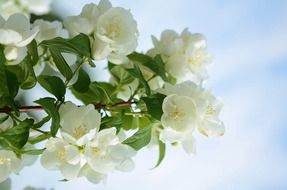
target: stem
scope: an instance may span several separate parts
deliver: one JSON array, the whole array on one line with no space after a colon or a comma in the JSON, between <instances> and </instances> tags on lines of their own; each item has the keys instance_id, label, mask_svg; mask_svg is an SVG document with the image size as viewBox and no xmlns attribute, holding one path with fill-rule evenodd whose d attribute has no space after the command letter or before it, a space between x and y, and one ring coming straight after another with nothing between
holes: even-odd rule
<instances>
[{"instance_id":1,"label":"stem","mask_svg":"<svg viewBox=\"0 0 287 190\"><path fill-rule=\"evenodd\" d=\"M126 101L128 102L118 102L113 104L107 105L109 104L94 104L95 108L98 109L113 107L122 106L130 106L135 103L138 103L136 102ZM20 106L16 108L21 112L25 112L38 111L44 110L45 109L41 106ZM0 113L9 113L13 111L14 110L9 107L3 107L5 108L0 108Z\"/></svg>"},{"instance_id":2,"label":"stem","mask_svg":"<svg viewBox=\"0 0 287 190\"><path fill-rule=\"evenodd\" d=\"M32 129L46 135L49 135L51 133L44 131L43 131L37 128L30 128Z\"/></svg>"},{"instance_id":3,"label":"stem","mask_svg":"<svg viewBox=\"0 0 287 190\"><path fill-rule=\"evenodd\" d=\"M21 112L28 112L35 111L44 110L44 108L40 106L20 106L16 108ZM9 113L13 111L14 110L9 107L2 107L4 108L0 108L0 113Z\"/></svg>"}]
</instances>

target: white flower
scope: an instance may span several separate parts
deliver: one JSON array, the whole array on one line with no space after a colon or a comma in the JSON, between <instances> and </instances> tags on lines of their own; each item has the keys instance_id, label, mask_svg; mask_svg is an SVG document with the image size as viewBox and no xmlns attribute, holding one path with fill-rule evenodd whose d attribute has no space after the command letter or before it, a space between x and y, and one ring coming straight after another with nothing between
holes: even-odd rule
<instances>
[{"instance_id":1,"label":"white flower","mask_svg":"<svg viewBox=\"0 0 287 190\"><path fill-rule=\"evenodd\" d=\"M196 106L193 99L189 97L176 95L174 94L175 95L170 95L165 98L162 105L163 113L161 120L162 125L167 128L172 128L177 131L181 132L188 131L192 131L196 128L197 120L197 111Z\"/></svg>"},{"instance_id":2,"label":"white flower","mask_svg":"<svg viewBox=\"0 0 287 190\"><path fill-rule=\"evenodd\" d=\"M6 150L0 150L0 183L4 181L8 178L11 173L16 173L20 171L21 167L21 160L17 158L16 154L14 152Z\"/></svg>"},{"instance_id":3,"label":"white flower","mask_svg":"<svg viewBox=\"0 0 287 190\"><path fill-rule=\"evenodd\" d=\"M163 59L166 63L166 70L173 76L177 79L177 82L181 82L187 80L191 80L197 83L201 83L205 79L208 77L206 67L211 61L211 57L207 51L206 41L202 34L194 34L190 33L186 28L181 34L179 34L172 30L167 30L162 32L161 38L162 39L158 40L154 37L152 37L154 48L148 51L147 55L148 54L152 56L161 55Z\"/></svg>"},{"instance_id":4,"label":"white flower","mask_svg":"<svg viewBox=\"0 0 287 190\"><path fill-rule=\"evenodd\" d=\"M213 95L209 91L205 91L203 94L203 98L207 101L205 101L205 106L200 111L201 119L199 123L198 129L203 135L208 136L220 136L224 135L225 131L224 123L219 119L219 115L221 111L223 104L221 100Z\"/></svg>"},{"instance_id":5,"label":"white flower","mask_svg":"<svg viewBox=\"0 0 287 190\"><path fill-rule=\"evenodd\" d=\"M161 118L161 122L164 128L160 133L160 138L163 142L168 143L179 143L183 146L184 150L188 153L194 153L195 151L194 139L191 133L196 129L197 125L198 116L196 106L192 98L186 96L182 96L174 94L167 96L164 100L162 107L163 111L163 114Z\"/></svg>"},{"instance_id":6,"label":"white flower","mask_svg":"<svg viewBox=\"0 0 287 190\"><path fill-rule=\"evenodd\" d=\"M107 177L107 175L105 174L100 173L95 171L87 164L85 164L82 168L80 172L79 176L83 176L87 178L88 180L89 181L95 184L97 184L101 182L101 181L105 181Z\"/></svg>"},{"instance_id":7,"label":"white flower","mask_svg":"<svg viewBox=\"0 0 287 190\"><path fill-rule=\"evenodd\" d=\"M80 15L67 17L64 21L64 25L72 36L82 33L90 36L91 43L92 49L92 55L95 60L102 60L107 58L119 64L123 63L126 59L125 56L133 52L137 45L137 36L138 38L137 24L132 15L128 10L118 7L112 7L111 3L107 0L101 0L98 5L92 3L84 6Z\"/></svg>"},{"instance_id":8,"label":"white flower","mask_svg":"<svg viewBox=\"0 0 287 190\"><path fill-rule=\"evenodd\" d=\"M43 153L41 159L41 163L43 167L49 170L60 170L62 174L65 178L69 180L74 178L77 177L81 167L80 161L81 161L80 153L79 149L75 146L68 143L62 139L56 138L50 138L46 144L46 149Z\"/></svg>"},{"instance_id":9,"label":"white flower","mask_svg":"<svg viewBox=\"0 0 287 190\"><path fill-rule=\"evenodd\" d=\"M94 19L97 20L97 18L99 15L98 10L96 5L92 4L88 4L83 7L82 12L79 16L70 16L65 18L63 22L65 27L73 37L81 33L88 35L89 35L94 31L95 25L94 21L89 17L84 17L89 14L83 14L87 11L91 11L92 12L88 15L90 16L93 15ZM94 9L93 10L89 9L92 8L92 5Z\"/></svg>"},{"instance_id":10,"label":"white flower","mask_svg":"<svg viewBox=\"0 0 287 190\"><path fill-rule=\"evenodd\" d=\"M9 117L9 115L4 113L0 113L0 133L5 131L10 128L13 127L13 121L11 117Z\"/></svg>"},{"instance_id":11,"label":"white flower","mask_svg":"<svg viewBox=\"0 0 287 190\"><path fill-rule=\"evenodd\" d=\"M18 6L15 2L15 1L0 0L0 10L1 16L5 18L6 19L10 16L16 13L20 13L23 12L23 11L20 6Z\"/></svg>"},{"instance_id":12,"label":"white flower","mask_svg":"<svg viewBox=\"0 0 287 190\"><path fill-rule=\"evenodd\" d=\"M97 24L96 31L93 38L99 39L102 43L98 48L96 39L95 43L93 45L93 55L94 59L101 59L101 53L99 56L98 52L103 52L97 49L107 49L110 51L109 53L113 52L120 55L127 55L133 52L137 45L137 36L138 38L137 24L132 15L128 10L118 7L114 7L109 9L99 17Z\"/></svg>"},{"instance_id":13,"label":"white flower","mask_svg":"<svg viewBox=\"0 0 287 190\"><path fill-rule=\"evenodd\" d=\"M46 14L51 11L50 10L51 6L51 1L53 0L17 0L19 1L11 0L1 0L0 3L0 11L1 15L5 18L7 18L13 14L17 13L21 13L27 15L25 16L29 16L31 12L32 13L37 15L41 15Z\"/></svg>"},{"instance_id":14,"label":"white flower","mask_svg":"<svg viewBox=\"0 0 287 190\"><path fill-rule=\"evenodd\" d=\"M88 165L95 171L103 174L107 174L115 170L125 171L129 171L134 168L134 164L131 158L135 155L135 151L127 145L121 144L120 139L116 134L116 128L108 128L110 129L105 129L98 132L96 136L91 142L87 144L85 152L85 156L87 160Z\"/></svg>"},{"instance_id":15,"label":"white flower","mask_svg":"<svg viewBox=\"0 0 287 190\"><path fill-rule=\"evenodd\" d=\"M93 105L83 106L79 107L70 102L67 102L61 106L59 110L60 115L61 119L60 123L62 127L61 130L61 134L64 139L70 143L80 146L84 145L85 144L91 140L95 135L99 128L101 121L101 117L100 113L96 110L95 109Z\"/></svg>"},{"instance_id":16,"label":"white flower","mask_svg":"<svg viewBox=\"0 0 287 190\"><path fill-rule=\"evenodd\" d=\"M32 26L34 28L39 28L39 32L35 38L35 40L39 43L45 40L49 40L58 37L68 37L67 35L67 31L63 29L62 23L58 21L55 21L51 22L40 19L39 19L35 21Z\"/></svg>"},{"instance_id":17,"label":"white flower","mask_svg":"<svg viewBox=\"0 0 287 190\"><path fill-rule=\"evenodd\" d=\"M38 28L30 29L30 23L27 17L21 14L15 14L11 16L5 21L0 15L0 44L4 45L5 46L4 51L5 56L8 61L16 60L18 56L18 52L20 47L24 47L30 43L35 37L39 31Z\"/></svg>"},{"instance_id":18,"label":"white flower","mask_svg":"<svg viewBox=\"0 0 287 190\"><path fill-rule=\"evenodd\" d=\"M97 5L93 3L88 4L84 6L79 16L70 16L64 19L64 25L72 36L75 36L81 33L88 35L92 34L95 31L97 24L98 19L101 14L113 6L111 4L109 1L105 0L101 0L99 4L100 5Z\"/></svg>"},{"instance_id":19,"label":"white flower","mask_svg":"<svg viewBox=\"0 0 287 190\"><path fill-rule=\"evenodd\" d=\"M32 13L37 15L41 15L49 13L51 8L51 4L52 0L20 0L20 3L23 8L27 9L29 13Z\"/></svg>"}]
</instances>

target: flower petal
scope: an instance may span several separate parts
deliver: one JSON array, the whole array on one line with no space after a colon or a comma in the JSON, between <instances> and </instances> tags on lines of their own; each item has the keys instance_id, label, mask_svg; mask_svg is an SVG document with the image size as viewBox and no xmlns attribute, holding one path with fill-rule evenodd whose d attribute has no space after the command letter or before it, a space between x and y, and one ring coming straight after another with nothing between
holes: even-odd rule
<instances>
[{"instance_id":1,"label":"flower petal","mask_svg":"<svg viewBox=\"0 0 287 190\"><path fill-rule=\"evenodd\" d=\"M60 170L65 179L69 180L73 179L77 177L81 168L80 164L72 165L73 164L64 163L60 166Z\"/></svg>"},{"instance_id":2,"label":"flower petal","mask_svg":"<svg viewBox=\"0 0 287 190\"><path fill-rule=\"evenodd\" d=\"M81 169L80 174L81 176L85 176L89 181L95 184L101 183L100 182L105 180L108 177L104 174L102 174L95 171L89 166L87 164Z\"/></svg>"},{"instance_id":3,"label":"flower petal","mask_svg":"<svg viewBox=\"0 0 287 190\"><path fill-rule=\"evenodd\" d=\"M186 153L189 154L195 154L196 152L195 139L191 133L187 135L186 135L185 139L182 142L182 146Z\"/></svg>"},{"instance_id":4,"label":"flower petal","mask_svg":"<svg viewBox=\"0 0 287 190\"><path fill-rule=\"evenodd\" d=\"M51 152L47 150L45 150L42 155L40 160L43 167L49 170L55 170L59 167L58 166L60 163L57 156L56 152Z\"/></svg>"},{"instance_id":5,"label":"flower petal","mask_svg":"<svg viewBox=\"0 0 287 190\"><path fill-rule=\"evenodd\" d=\"M79 163L80 161L80 153L77 147L69 145L66 145L65 148L65 160L70 164L74 164L74 165Z\"/></svg>"},{"instance_id":6,"label":"flower petal","mask_svg":"<svg viewBox=\"0 0 287 190\"><path fill-rule=\"evenodd\" d=\"M13 30L21 34L25 33L30 31L30 23L27 17L24 15L20 13L17 13L12 15L7 19L6 24L6 28L9 29Z\"/></svg>"},{"instance_id":7,"label":"flower petal","mask_svg":"<svg viewBox=\"0 0 287 190\"><path fill-rule=\"evenodd\" d=\"M23 47L29 44L37 35L39 31L39 28L35 27L37 28L34 28L30 31L23 33L23 39L24 37L23 41L20 41L22 42L16 44L17 47Z\"/></svg>"},{"instance_id":8,"label":"flower petal","mask_svg":"<svg viewBox=\"0 0 287 190\"><path fill-rule=\"evenodd\" d=\"M13 30L7 29L0 29L0 44L7 45L14 45L18 43L23 39L21 35L17 32Z\"/></svg>"}]
</instances>

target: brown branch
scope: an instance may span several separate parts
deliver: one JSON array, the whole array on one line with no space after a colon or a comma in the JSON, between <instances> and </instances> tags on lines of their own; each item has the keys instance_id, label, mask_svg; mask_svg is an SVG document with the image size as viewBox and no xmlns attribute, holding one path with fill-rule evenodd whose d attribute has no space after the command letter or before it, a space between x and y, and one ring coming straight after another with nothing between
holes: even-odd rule
<instances>
[{"instance_id":1,"label":"brown branch","mask_svg":"<svg viewBox=\"0 0 287 190\"><path fill-rule=\"evenodd\" d=\"M96 109L101 109L110 107L123 106L123 107L126 106L130 106L135 103L137 102L128 101L126 102L119 102L112 104L108 105L110 104L94 104ZM16 108L21 112L25 112L38 111L43 110L45 109L41 106L20 106ZM0 108L0 113L9 113L13 111L13 109L9 107L2 107L4 108Z\"/></svg>"}]
</instances>

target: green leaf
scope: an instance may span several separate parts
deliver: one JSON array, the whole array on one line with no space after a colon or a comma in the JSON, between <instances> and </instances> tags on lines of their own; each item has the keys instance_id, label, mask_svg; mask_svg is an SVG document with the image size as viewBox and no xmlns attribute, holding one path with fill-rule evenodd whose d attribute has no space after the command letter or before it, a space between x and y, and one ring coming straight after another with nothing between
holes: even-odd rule
<instances>
[{"instance_id":1,"label":"green leaf","mask_svg":"<svg viewBox=\"0 0 287 190\"><path fill-rule=\"evenodd\" d=\"M33 155L41 155L44 151L46 149L29 149L31 150L26 150L22 151L22 154Z\"/></svg>"},{"instance_id":2,"label":"green leaf","mask_svg":"<svg viewBox=\"0 0 287 190\"><path fill-rule=\"evenodd\" d=\"M50 48L50 52L54 62L56 66L62 75L68 80L69 80L73 77L73 73L71 69L66 61L59 50L55 48Z\"/></svg>"},{"instance_id":3,"label":"green leaf","mask_svg":"<svg viewBox=\"0 0 287 190\"><path fill-rule=\"evenodd\" d=\"M1 124L6 121L9 117L9 115L4 115L6 116L0 117L0 124Z\"/></svg>"},{"instance_id":4,"label":"green leaf","mask_svg":"<svg viewBox=\"0 0 287 190\"><path fill-rule=\"evenodd\" d=\"M62 80L58 77L54 76L42 75L38 77L38 81L42 87L48 91L48 92L52 94L59 100L63 100L66 92L66 87Z\"/></svg>"},{"instance_id":5,"label":"green leaf","mask_svg":"<svg viewBox=\"0 0 287 190\"><path fill-rule=\"evenodd\" d=\"M164 81L168 81L168 79L165 68L165 65L160 55L158 55L153 58L150 57L144 54L139 53L135 52L129 55L128 56L128 57L130 60L138 62L147 67L156 74L160 76Z\"/></svg>"},{"instance_id":6,"label":"green leaf","mask_svg":"<svg viewBox=\"0 0 287 190\"><path fill-rule=\"evenodd\" d=\"M100 129L101 130L114 127L118 130L116 131L119 132L121 128L122 122L122 117L109 117L107 116L103 118L102 117Z\"/></svg>"},{"instance_id":7,"label":"green leaf","mask_svg":"<svg viewBox=\"0 0 287 190\"><path fill-rule=\"evenodd\" d=\"M35 38L27 47L29 55L31 56L32 64L32 66L36 65L39 59L37 44Z\"/></svg>"},{"instance_id":8,"label":"green leaf","mask_svg":"<svg viewBox=\"0 0 287 190\"><path fill-rule=\"evenodd\" d=\"M47 134L42 134L34 138L30 138L29 141L30 144L36 144L45 140L51 137L51 135Z\"/></svg>"},{"instance_id":9,"label":"green leaf","mask_svg":"<svg viewBox=\"0 0 287 190\"><path fill-rule=\"evenodd\" d=\"M77 91L77 90L72 87L71 90L75 97L82 101L85 104L94 104L98 103L105 104L111 103L114 98L115 100L115 94L113 93L115 89L115 87L108 83L102 82L92 82L89 86L89 90L85 92L82 93Z\"/></svg>"},{"instance_id":10,"label":"green leaf","mask_svg":"<svg viewBox=\"0 0 287 190\"><path fill-rule=\"evenodd\" d=\"M42 106L48 114L52 119L50 130L51 132L51 134L54 138L56 135L58 130L61 126L60 125L60 117L59 113L55 104L55 99L51 98L43 98L36 101L34 102Z\"/></svg>"},{"instance_id":11,"label":"green leaf","mask_svg":"<svg viewBox=\"0 0 287 190\"><path fill-rule=\"evenodd\" d=\"M37 81L33 68L33 64L31 59L29 55L27 55L22 62L17 65L15 65L7 66L7 70L8 70L16 75L19 83L20 83L20 88L25 90L33 88L36 85Z\"/></svg>"},{"instance_id":12,"label":"green leaf","mask_svg":"<svg viewBox=\"0 0 287 190\"><path fill-rule=\"evenodd\" d=\"M151 139L151 125L149 125L144 128L139 129L134 135L128 138L124 141L123 140L123 144L127 144L128 145L134 149L138 151L139 150L145 146L148 145Z\"/></svg>"},{"instance_id":13,"label":"green leaf","mask_svg":"<svg viewBox=\"0 0 287 190\"><path fill-rule=\"evenodd\" d=\"M127 56L130 60L139 62L144 64L145 63L151 62L152 60L152 58L151 57L144 54L139 53L135 52L133 52L133 53Z\"/></svg>"},{"instance_id":14,"label":"green leaf","mask_svg":"<svg viewBox=\"0 0 287 190\"><path fill-rule=\"evenodd\" d=\"M0 144L5 147L8 147L13 149L18 148L16 149L21 149L27 143L29 136L29 129L33 126L34 120L30 119L26 119L18 124L18 125L11 128L5 131L0 134Z\"/></svg>"},{"instance_id":15,"label":"green leaf","mask_svg":"<svg viewBox=\"0 0 287 190\"><path fill-rule=\"evenodd\" d=\"M6 71L6 75L8 91L9 96L14 97L12 98L16 97L17 93L18 95L19 86L17 78L15 74L7 70Z\"/></svg>"},{"instance_id":16,"label":"green leaf","mask_svg":"<svg viewBox=\"0 0 287 190\"><path fill-rule=\"evenodd\" d=\"M19 89L19 85L18 80L16 75L8 70L5 64L6 61L5 56L3 52L3 48L4 47L0 46L0 79L1 83L0 88L0 103L1 107L8 106L12 108L12 109L16 111L17 110L15 100L14 102L14 98L17 94Z\"/></svg>"},{"instance_id":17,"label":"green leaf","mask_svg":"<svg viewBox=\"0 0 287 190\"><path fill-rule=\"evenodd\" d=\"M51 118L49 115L47 116L42 119L40 119L42 120L34 124L33 128L40 128L41 127L51 119Z\"/></svg>"},{"instance_id":18,"label":"green leaf","mask_svg":"<svg viewBox=\"0 0 287 190\"><path fill-rule=\"evenodd\" d=\"M148 113L154 118L160 121L163 113L162 108L163 101L166 96L161 94L155 94L149 97L143 97L141 98L145 103L146 104Z\"/></svg>"},{"instance_id":19,"label":"green leaf","mask_svg":"<svg viewBox=\"0 0 287 190\"><path fill-rule=\"evenodd\" d=\"M47 47L52 49L56 48L56 49L60 50L60 52L70 53L78 55L80 57L84 57L91 58L91 50L90 41L88 36L84 34L80 34L71 39L66 39L59 37L50 40L46 40L40 43L41 46Z\"/></svg>"},{"instance_id":20,"label":"green leaf","mask_svg":"<svg viewBox=\"0 0 287 190\"><path fill-rule=\"evenodd\" d=\"M149 119L147 117L143 117L130 115L124 115L124 112L122 117L121 115L122 121L123 119L122 125L121 127L126 130L128 130L140 128L144 128L150 124L151 123Z\"/></svg>"},{"instance_id":21,"label":"green leaf","mask_svg":"<svg viewBox=\"0 0 287 190\"><path fill-rule=\"evenodd\" d=\"M89 86L91 82L89 75L81 68L79 71L77 82L74 84L73 85L73 89L77 91L77 92L81 92L81 93L85 92L89 90Z\"/></svg>"},{"instance_id":22,"label":"green leaf","mask_svg":"<svg viewBox=\"0 0 287 190\"><path fill-rule=\"evenodd\" d=\"M118 85L128 84L134 81L134 77L129 74L130 73L126 71L123 67L119 65L115 65L111 63L109 63L109 70L111 74L114 78L117 81Z\"/></svg>"},{"instance_id":23,"label":"green leaf","mask_svg":"<svg viewBox=\"0 0 287 190\"><path fill-rule=\"evenodd\" d=\"M160 165L163 160L165 156L166 151L166 147L165 143L163 143L159 138L158 141L159 145L158 143L159 149L159 155L157 163L154 168L156 168Z\"/></svg>"},{"instance_id":24,"label":"green leaf","mask_svg":"<svg viewBox=\"0 0 287 190\"><path fill-rule=\"evenodd\" d=\"M145 64L144 65L150 69L158 75L165 81L168 81L168 78L167 77L164 63L160 55L157 55L152 61Z\"/></svg>"},{"instance_id":25,"label":"green leaf","mask_svg":"<svg viewBox=\"0 0 287 190\"><path fill-rule=\"evenodd\" d=\"M147 95L149 96L151 95L151 91L147 81L145 79L138 65L136 64L134 64L134 68L132 69L126 69L130 74L131 75L136 78L139 79L140 84L144 87L145 90Z\"/></svg>"}]
</instances>

